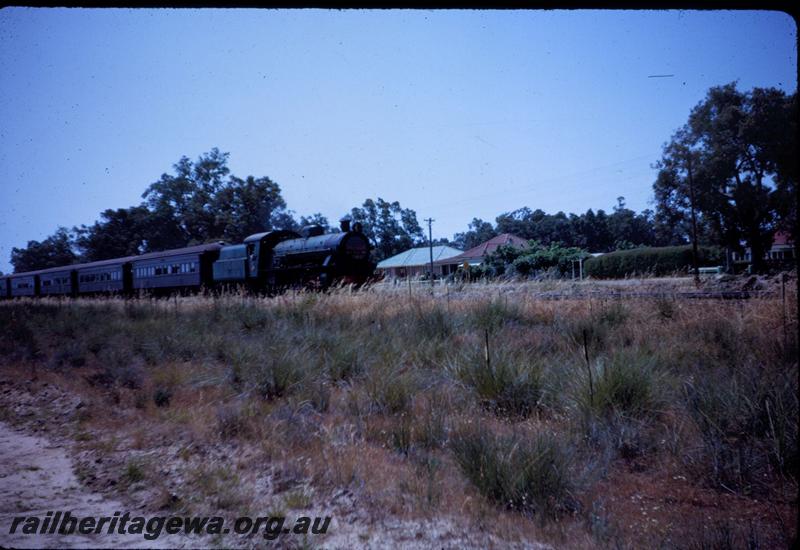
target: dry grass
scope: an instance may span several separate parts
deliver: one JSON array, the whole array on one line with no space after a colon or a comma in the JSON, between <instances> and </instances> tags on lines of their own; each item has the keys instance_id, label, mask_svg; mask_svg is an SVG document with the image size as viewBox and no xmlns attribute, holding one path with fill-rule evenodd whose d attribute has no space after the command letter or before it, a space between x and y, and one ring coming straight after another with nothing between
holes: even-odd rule
<instances>
[{"instance_id":1,"label":"dry grass","mask_svg":"<svg viewBox=\"0 0 800 550\"><path fill-rule=\"evenodd\" d=\"M49 377L71 379L71 391L94 397L84 424L101 433L116 433L114 445L160 458L119 461L120 490L150 482L165 494L185 492L172 500L187 510L307 509L345 493L357 503L360 524L368 524L388 518L449 518L466 530L485 530L508 542L543 541L572 547L646 545L704 546L711 537L761 541L762 545L790 543L773 508L796 510L798 457L797 338L795 295L789 296L788 338L784 340L782 302L771 298L746 301L588 300L539 301L524 286L479 286L439 289L433 298L425 289L386 288L364 292L345 290L328 294L292 294L270 299L236 295L155 300L17 301L0 305L3 357L8 365L32 365ZM721 530L696 532L697 539L680 538L680 519L655 531L642 531L641 519L607 505L595 491L610 478L626 480L626 472L661 478L686 479L708 495L736 495L736 506L721 508L719 517L755 521L752 534ZM159 460L183 482L182 488L164 485L163 477L148 472ZM104 407L118 411L116 424L96 413ZM224 467L216 460L234 452L236 463ZM740 505L756 496L764 507Z\"/></svg>"}]
</instances>

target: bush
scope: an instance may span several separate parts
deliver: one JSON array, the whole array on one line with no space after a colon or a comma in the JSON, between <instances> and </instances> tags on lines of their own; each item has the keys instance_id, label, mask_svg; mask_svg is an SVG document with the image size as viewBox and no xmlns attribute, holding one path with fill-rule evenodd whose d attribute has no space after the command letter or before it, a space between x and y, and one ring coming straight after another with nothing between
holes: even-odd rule
<instances>
[{"instance_id":1,"label":"bush","mask_svg":"<svg viewBox=\"0 0 800 550\"><path fill-rule=\"evenodd\" d=\"M589 255L583 250L576 247L564 247L554 243L547 247L534 242L530 248L525 250L524 254L515 259L512 263L515 271L522 276L533 276L550 273L556 276L563 276L572 272L573 267L577 270L576 262Z\"/></svg>"},{"instance_id":2,"label":"bush","mask_svg":"<svg viewBox=\"0 0 800 550\"><path fill-rule=\"evenodd\" d=\"M572 454L555 436L543 432L531 437L513 436L499 436L479 426L474 426L456 433L451 440L451 447L456 461L463 473L485 497L510 509L545 515L555 515L560 512L573 509L575 504L571 496L574 484L571 476Z\"/></svg>"},{"instance_id":3,"label":"bush","mask_svg":"<svg viewBox=\"0 0 800 550\"><path fill-rule=\"evenodd\" d=\"M484 355L479 353L459 359L450 367L455 376L475 393L483 406L502 416L514 416L527 417L539 406L543 393L542 369L539 365L523 358L515 357L508 353L502 352L491 354L488 366Z\"/></svg>"},{"instance_id":4,"label":"bush","mask_svg":"<svg viewBox=\"0 0 800 550\"><path fill-rule=\"evenodd\" d=\"M600 359L591 365L591 380L585 363L576 369L571 391L577 406L577 415L573 418L586 441L607 458L615 455L630 459L646 454L654 448L656 439L652 420L657 417L667 401L664 388L668 385L664 377L656 371L653 359L633 352L626 352Z\"/></svg>"},{"instance_id":5,"label":"bush","mask_svg":"<svg viewBox=\"0 0 800 550\"><path fill-rule=\"evenodd\" d=\"M616 251L587 259L584 265L585 274L594 278L623 278L628 276L643 275L664 276L679 272L687 273L692 266L692 246L674 246L672 247L648 247ZM713 247L698 247L698 265L719 265L723 260L724 256L720 249Z\"/></svg>"},{"instance_id":6,"label":"bush","mask_svg":"<svg viewBox=\"0 0 800 550\"><path fill-rule=\"evenodd\" d=\"M38 354L39 348L35 334L27 321L32 315L22 307L0 307L0 327L4 336L0 340L0 359L11 361L17 359L32 359Z\"/></svg>"},{"instance_id":7,"label":"bush","mask_svg":"<svg viewBox=\"0 0 800 550\"><path fill-rule=\"evenodd\" d=\"M269 401L284 396L295 386L302 381L305 375L305 366L292 351L288 350L279 355L271 354L267 357L254 370L253 374L257 392Z\"/></svg>"},{"instance_id":8,"label":"bush","mask_svg":"<svg viewBox=\"0 0 800 550\"><path fill-rule=\"evenodd\" d=\"M160 387L155 390L153 395L153 399L154 403L157 407L168 407L170 403L173 393L169 388L164 387Z\"/></svg>"},{"instance_id":9,"label":"bush","mask_svg":"<svg viewBox=\"0 0 800 550\"><path fill-rule=\"evenodd\" d=\"M658 394L661 381L655 371L651 360L647 357L632 353L615 354L611 359L599 362L595 370L597 375L594 381L594 395L584 395L594 402L590 405L598 415L603 416L619 413L636 418L651 416L657 413L662 401ZM591 389L584 387L585 393Z\"/></svg>"},{"instance_id":10,"label":"bush","mask_svg":"<svg viewBox=\"0 0 800 550\"><path fill-rule=\"evenodd\" d=\"M366 391L369 397L371 407L381 413L396 414L407 412L412 400L419 388L419 380L413 371L400 368L384 367L376 367L366 381Z\"/></svg>"},{"instance_id":11,"label":"bush","mask_svg":"<svg viewBox=\"0 0 800 550\"><path fill-rule=\"evenodd\" d=\"M797 372L796 368L781 372L771 372L756 366L749 366L732 371L725 369L707 373L685 387L686 405L703 438L703 450L697 461L712 484L746 493L762 488L760 484L772 470L795 475L798 467L798 398L796 390Z\"/></svg>"},{"instance_id":12,"label":"bush","mask_svg":"<svg viewBox=\"0 0 800 550\"><path fill-rule=\"evenodd\" d=\"M252 435L254 431L251 423L254 416L252 408L248 407L240 400L218 406L216 413L218 431L222 439L227 439L237 437L247 437Z\"/></svg>"},{"instance_id":13,"label":"bush","mask_svg":"<svg viewBox=\"0 0 800 550\"><path fill-rule=\"evenodd\" d=\"M492 331L511 321L519 322L525 319L524 313L521 307L515 302L509 302L508 298L497 297L489 300L484 300L475 305L470 311L469 324L476 329Z\"/></svg>"}]
</instances>

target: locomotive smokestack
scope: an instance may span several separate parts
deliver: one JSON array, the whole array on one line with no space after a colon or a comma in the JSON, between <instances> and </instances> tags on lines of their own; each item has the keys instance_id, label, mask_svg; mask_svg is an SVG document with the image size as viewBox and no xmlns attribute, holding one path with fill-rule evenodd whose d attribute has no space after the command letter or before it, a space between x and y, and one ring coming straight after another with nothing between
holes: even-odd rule
<instances>
[{"instance_id":1,"label":"locomotive smokestack","mask_svg":"<svg viewBox=\"0 0 800 550\"><path fill-rule=\"evenodd\" d=\"M346 216L340 219L340 228L342 232L348 232L350 231L350 227L351 219L349 216Z\"/></svg>"}]
</instances>

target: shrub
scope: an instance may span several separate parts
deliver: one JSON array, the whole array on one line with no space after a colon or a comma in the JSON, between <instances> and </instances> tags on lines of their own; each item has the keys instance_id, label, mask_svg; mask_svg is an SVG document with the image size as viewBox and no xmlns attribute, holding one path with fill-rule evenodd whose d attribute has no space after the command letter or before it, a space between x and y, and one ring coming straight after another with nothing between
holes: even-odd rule
<instances>
[{"instance_id":1,"label":"shrub","mask_svg":"<svg viewBox=\"0 0 800 550\"><path fill-rule=\"evenodd\" d=\"M544 515L554 515L573 508L575 504L571 494L574 484L571 476L572 454L555 436L543 432L530 437L523 437L519 435L499 436L479 426L472 426L457 432L451 439L450 444L456 461L463 473L485 497L507 508Z\"/></svg>"},{"instance_id":2,"label":"shrub","mask_svg":"<svg viewBox=\"0 0 800 550\"><path fill-rule=\"evenodd\" d=\"M297 396L300 400L300 404L308 403L315 411L322 413L326 412L330 405L331 392L329 385L325 380L319 379L307 380L302 384L299 385Z\"/></svg>"},{"instance_id":3,"label":"shrub","mask_svg":"<svg viewBox=\"0 0 800 550\"><path fill-rule=\"evenodd\" d=\"M397 418L389 427L388 431L389 439L389 443L393 449L399 453L407 456L411 450L412 446L412 440L414 432L410 415L402 412Z\"/></svg>"},{"instance_id":4,"label":"shrub","mask_svg":"<svg viewBox=\"0 0 800 550\"><path fill-rule=\"evenodd\" d=\"M413 434L414 443L425 449L434 449L443 446L447 436L446 417L448 413L443 403L439 402L435 403L429 399L424 410L421 414L417 414L414 421L417 428Z\"/></svg>"},{"instance_id":5,"label":"shrub","mask_svg":"<svg viewBox=\"0 0 800 550\"><path fill-rule=\"evenodd\" d=\"M671 247L646 247L627 250L620 250L587 259L584 265L585 273L589 276L595 278L622 278L635 275L646 275L661 276L668 275L678 272L688 272L692 265L692 246L673 246ZM719 265L723 259L722 251L714 247L698 247L698 264L703 265Z\"/></svg>"},{"instance_id":6,"label":"shrub","mask_svg":"<svg viewBox=\"0 0 800 550\"><path fill-rule=\"evenodd\" d=\"M482 405L499 415L527 417L539 406L543 394L542 371L540 366L523 357L516 357L506 352L490 353L490 360L488 366L484 355L478 353L459 359L450 368L457 378L476 394Z\"/></svg>"},{"instance_id":7,"label":"shrub","mask_svg":"<svg viewBox=\"0 0 800 550\"><path fill-rule=\"evenodd\" d=\"M518 304L503 297L497 297L489 300L483 300L470 309L469 324L473 327L482 331L492 331L502 326L510 321L522 321L525 317L522 309Z\"/></svg>"},{"instance_id":8,"label":"shrub","mask_svg":"<svg viewBox=\"0 0 800 550\"><path fill-rule=\"evenodd\" d=\"M286 393L303 379L304 371L302 365L295 362L293 358L285 354L280 357L273 357L267 359L257 367L254 373L257 392L268 400L276 399L288 394Z\"/></svg>"},{"instance_id":9,"label":"shrub","mask_svg":"<svg viewBox=\"0 0 800 550\"><path fill-rule=\"evenodd\" d=\"M253 431L251 423L253 412L251 408L247 407L240 399L234 402L220 405L217 409L216 414L218 430L221 438L225 439L237 437L246 437L252 435Z\"/></svg>"},{"instance_id":10,"label":"shrub","mask_svg":"<svg viewBox=\"0 0 800 550\"><path fill-rule=\"evenodd\" d=\"M121 480L124 486L129 486L145 479L145 473L143 465L140 461L132 459L127 462L124 470L121 476Z\"/></svg>"},{"instance_id":11,"label":"shrub","mask_svg":"<svg viewBox=\"0 0 800 550\"><path fill-rule=\"evenodd\" d=\"M143 369L130 349L126 340L116 339L109 343L108 347L103 349L98 356L98 360L103 369L103 379L117 382L120 386L132 389L137 389L142 387L144 376Z\"/></svg>"},{"instance_id":12,"label":"shrub","mask_svg":"<svg viewBox=\"0 0 800 550\"><path fill-rule=\"evenodd\" d=\"M57 367L63 366L82 367L86 365L86 348L78 341L69 341L55 353L51 361L52 366Z\"/></svg>"},{"instance_id":13,"label":"shrub","mask_svg":"<svg viewBox=\"0 0 800 550\"><path fill-rule=\"evenodd\" d=\"M418 388L418 380L414 372L407 369L386 367L375 367L366 381L366 389L372 407L382 413L395 414L406 412Z\"/></svg>"},{"instance_id":14,"label":"shrub","mask_svg":"<svg viewBox=\"0 0 800 550\"><path fill-rule=\"evenodd\" d=\"M237 389L243 384L247 390L252 390L268 400L274 400L287 394L299 383L303 380L306 374L306 366L302 359L304 348L300 347L282 349L278 347L269 347L246 341L239 343L226 353L230 362L230 379L233 386Z\"/></svg>"},{"instance_id":15,"label":"shrub","mask_svg":"<svg viewBox=\"0 0 800 550\"><path fill-rule=\"evenodd\" d=\"M316 354L321 355L323 366L327 375L332 382L348 381L359 375L363 372L363 361L358 347L354 344L355 336L350 338L335 338L327 335L320 340Z\"/></svg>"},{"instance_id":16,"label":"shrub","mask_svg":"<svg viewBox=\"0 0 800 550\"><path fill-rule=\"evenodd\" d=\"M416 308L413 323L414 330L419 337L427 339L446 339L451 335L453 327L452 322L446 311L441 307L437 305L430 307L420 307L418 303Z\"/></svg>"},{"instance_id":17,"label":"shrub","mask_svg":"<svg viewBox=\"0 0 800 550\"><path fill-rule=\"evenodd\" d=\"M796 367L785 372L772 372L754 365L733 370L723 369L707 373L685 386L686 405L700 432L703 442L703 453L694 459L713 484L746 493L762 488L761 483L770 477L770 470L796 475L798 464L798 398L796 390L797 371Z\"/></svg>"},{"instance_id":18,"label":"shrub","mask_svg":"<svg viewBox=\"0 0 800 550\"><path fill-rule=\"evenodd\" d=\"M171 399L173 395L171 389L164 387L160 387L155 390L153 397L153 401L157 407L168 407Z\"/></svg>"},{"instance_id":19,"label":"shrub","mask_svg":"<svg viewBox=\"0 0 800 550\"><path fill-rule=\"evenodd\" d=\"M592 447L594 451L599 451L598 458L601 466L607 466L610 460L616 456L629 460L642 456L654 450L657 444L657 434L650 423L645 419L632 418L623 414L616 413L605 417L585 417L583 429L586 440Z\"/></svg>"},{"instance_id":20,"label":"shrub","mask_svg":"<svg viewBox=\"0 0 800 550\"><path fill-rule=\"evenodd\" d=\"M625 350L591 361L588 367L583 357L572 359L578 364L572 364L571 373L560 371L560 378L568 377L564 385L568 400L571 400L586 420L597 418L601 419L619 416L642 419L651 418L657 415L665 404L669 383L666 377L657 370L655 357L631 350Z\"/></svg>"},{"instance_id":21,"label":"shrub","mask_svg":"<svg viewBox=\"0 0 800 550\"><path fill-rule=\"evenodd\" d=\"M525 277L549 273L558 276L563 276L567 273L571 273L575 262L589 255L585 251L576 247L564 247L552 242L548 248L534 241L529 248L524 250L523 254L516 258L512 263L515 271Z\"/></svg>"},{"instance_id":22,"label":"shrub","mask_svg":"<svg viewBox=\"0 0 800 550\"><path fill-rule=\"evenodd\" d=\"M35 334L26 320L32 315L21 307L11 306L0 308L0 327L3 336L0 340L0 358L10 361L16 359L27 359L35 357L39 350Z\"/></svg>"},{"instance_id":23,"label":"shrub","mask_svg":"<svg viewBox=\"0 0 800 550\"><path fill-rule=\"evenodd\" d=\"M594 381L594 395L589 395L590 405L599 415L609 415L613 413L620 413L637 418L654 415L662 403L658 394L660 381L650 358L634 353L622 353L614 355L611 359L598 362L596 370L597 375Z\"/></svg>"}]
</instances>

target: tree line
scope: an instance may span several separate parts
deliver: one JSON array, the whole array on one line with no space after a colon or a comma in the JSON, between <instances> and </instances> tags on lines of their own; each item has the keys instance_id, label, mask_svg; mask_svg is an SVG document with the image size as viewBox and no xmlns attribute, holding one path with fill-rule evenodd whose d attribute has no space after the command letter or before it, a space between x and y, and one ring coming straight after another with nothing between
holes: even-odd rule
<instances>
[{"instance_id":1,"label":"tree line","mask_svg":"<svg viewBox=\"0 0 800 550\"><path fill-rule=\"evenodd\" d=\"M774 88L739 91L734 83L711 88L704 99L690 111L688 120L663 147L661 157L653 166L658 172L653 186L655 209L637 213L627 207L622 196L610 212L590 209L581 214L549 213L525 207L498 215L493 223L474 217L465 231L435 242L467 249L506 232L537 242L537 246L574 248L594 253L645 246L669 246L697 242L741 252L745 246L752 248L756 270L777 229L789 231L797 243L797 96ZM305 225L320 225L327 231L337 231L320 212L301 217L287 207L279 185L268 177L236 177L228 167L229 154L215 148L193 161L184 155L173 168L145 188L140 205L103 211L93 225L59 229L42 241L29 241L24 248L12 248L11 259L15 272L121 257L215 241L240 242L249 234L276 229L296 230ZM427 242L414 210L391 201L369 198L346 214L362 224L374 247L373 260L378 261Z\"/></svg>"}]
</instances>

